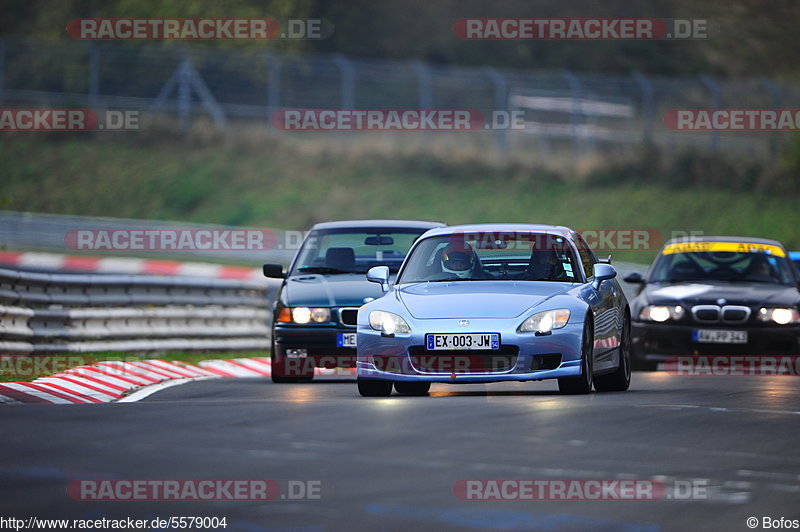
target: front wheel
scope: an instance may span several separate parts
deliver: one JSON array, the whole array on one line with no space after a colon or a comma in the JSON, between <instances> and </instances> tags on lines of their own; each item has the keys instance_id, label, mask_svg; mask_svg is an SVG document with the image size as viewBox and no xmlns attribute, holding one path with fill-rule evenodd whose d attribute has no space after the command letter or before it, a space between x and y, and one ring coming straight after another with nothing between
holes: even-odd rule
<instances>
[{"instance_id":1,"label":"front wheel","mask_svg":"<svg viewBox=\"0 0 800 532\"><path fill-rule=\"evenodd\" d=\"M306 359L292 359L287 365L287 359L276 355L274 344L271 355L271 378L274 383L288 383L309 382L313 380L314 374L314 366Z\"/></svg>"},{"instance_id":2,"label":"front wheel","mask_svg":"<svg viewBox=\"0 0 800 532\"><path fill-rule=\"evenodd\" d=\"M357 386L360 395L364 397L386 397L391 395L392 387L392 382L388 381L363 379L357 379Z\"/></svg>"},{"instance_id":3,"label":"front wheel","mask_svg":"<svg viewBox=\"0 0 800 532\"><path fill-rule=\"evenodd\" d=\"M400 394L420 396L427 395L430 389L431 382L406 382L396 381L394 384L395 390Z\"/></svg>"},{"instance_id":4,"label":"front wheel","mask_svg":"<svg viewBox=\"0 0 800 532\"><path fill-rule=\"evenodd\" d=\"M590 393L593 385L593 329L591 322L585 322L582 338L581 359L581 375L578 377L558 378L559 391L563 394L586 394Z\"/></svg>"},{"instance_id":5,"label":"front wheel","mask_svg":"<svg viewBox=\"0 0 800 532\"><path fill-rule=\"evenodd\" d=\"M617 369L612 373L600 376L595 379L594 386L596 390L601 392L618 391L625 391L629 388L631 376L631 355L630 318L626 315L624 319L619 350L619 364Z\"/></svg>"}]
</instances>

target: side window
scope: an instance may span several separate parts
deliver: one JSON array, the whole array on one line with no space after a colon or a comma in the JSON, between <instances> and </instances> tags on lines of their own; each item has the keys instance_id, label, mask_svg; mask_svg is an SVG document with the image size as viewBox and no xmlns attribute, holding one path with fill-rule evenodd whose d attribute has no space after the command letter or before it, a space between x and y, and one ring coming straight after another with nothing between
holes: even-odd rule
<instances>
[{"instance_id":1,"label":"side window","mask_svg":"<svg viewBox=\"0 0 800 532\"><path fill-rule=\"evenodd\" d=\"M587 279L593 278L593 266L598 261L589 247L579 234L574 233L573 238L579 253L580 259L582 263Z\"/></svg>"}]
</instances>

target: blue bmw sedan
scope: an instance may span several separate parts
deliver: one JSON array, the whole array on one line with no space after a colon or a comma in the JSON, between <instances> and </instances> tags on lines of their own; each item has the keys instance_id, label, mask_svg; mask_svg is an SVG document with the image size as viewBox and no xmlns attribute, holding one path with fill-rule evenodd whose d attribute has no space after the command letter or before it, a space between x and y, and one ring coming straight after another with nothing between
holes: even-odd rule
<instances>
[{"instance_id":1,"label":"blue bmw sedan","mask_svg":"<svg viewBox=\"0 0 800 532\"><path fill-rule=\"evenodd\" d=\"M393 388L400 394L427 395L431 383L476 383L557 379L561 393L582 394L597 391L626 391L630 383L630 309L610 264L599 261L579 234L568 227L514 224L484 224L431 229L415 242L392 284L389 269L383 266L371 268L366 279L381 285L383 296L360 307L357 317L357 372L359 393L363 396L389 396Z\"/></svg>"}]
</instances>

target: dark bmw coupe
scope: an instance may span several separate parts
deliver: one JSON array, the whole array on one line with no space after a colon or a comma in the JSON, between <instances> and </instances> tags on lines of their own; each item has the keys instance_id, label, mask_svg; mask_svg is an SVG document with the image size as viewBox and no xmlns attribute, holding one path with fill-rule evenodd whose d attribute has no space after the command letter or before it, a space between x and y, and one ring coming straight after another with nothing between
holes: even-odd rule
<instances>
[{"instance_id":1,"label":"dark bmw coupe","mask_svg":"<svg viewBox=\"0 0 800 532\"><path fill-rule=\"evenodd\" d=\"M396 220L361 220L319 223L313 226L292 261L287 273L280 264L264 264L264 276L284 279L273 306L272 353L272 381L277 382L307 381L313 378L315 368L356 368L356 336L357 313L360 306L382 295L381 287L366 280L365 273L374 266L387 266L391 272L396 273L415 240L429 229L445 226L437 222Z\"/></svg>"},{"instance_id":2,"label":"dark bmw coupe","mask_svg":"<svg viewBox=\"0 0 800 532\"><path fill-rule=\"evenodd\" d=\"M742 355L767 356L800 354L800 295L797 275L785 249L779 241L742 237L705 237L697 239L674 239L667 242L645 276L635 273L625 277L625 281L642 285L639 292L632 302L632 366L641 369L655 369L658 363L677 356L728 355Z\"/></svg>"}]
</instances>

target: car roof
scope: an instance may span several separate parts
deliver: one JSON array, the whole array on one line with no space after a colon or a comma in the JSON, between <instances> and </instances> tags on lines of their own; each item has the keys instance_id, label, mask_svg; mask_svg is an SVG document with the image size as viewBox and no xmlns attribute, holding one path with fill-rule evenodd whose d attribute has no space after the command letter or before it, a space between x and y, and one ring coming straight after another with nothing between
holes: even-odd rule
<instances>
[{"instance_id":1,"label":"car roof","mask_svg":"<svg viewBox=\"0 0 800 532\"><path fill-rule=\"evenodd\" d=\"M363 228L372 228L417 229L426 230L446 226L446 224L439 222L419 220L376 219L368 219L366 220L348 220L323 222L315 224L312 228L312 230Z\"/></svg>"},{"instance_id":2,"label":"car roof","mask_svg":"<svg viewBox=\"0 0 800 532\"><path fill-rule=\"evenodd\" d=\"M692 242L722 242L747 243L771 245L783 248L782 242L776 240L752 237L728 236L691 236L689 237L681 237L671 239L665 243L665 246L673 243Z\"/></svg>"},{"instance_id":3,"label":"car roof","mask_svg":"<svg viewBox=\"0 0 800 532\"><path fill-rule=\"evenodd\" d=\"M568 227L551 225L537 224L509 223L488 223L484 224L474 224L449 226L431 230L426 233L425 237L458 233L485 232L522 232L526 233L531 232L542 233L567 237L573 230Z\"/></svg>"}]
</instances>

